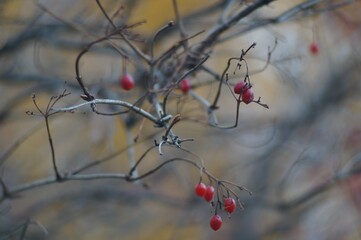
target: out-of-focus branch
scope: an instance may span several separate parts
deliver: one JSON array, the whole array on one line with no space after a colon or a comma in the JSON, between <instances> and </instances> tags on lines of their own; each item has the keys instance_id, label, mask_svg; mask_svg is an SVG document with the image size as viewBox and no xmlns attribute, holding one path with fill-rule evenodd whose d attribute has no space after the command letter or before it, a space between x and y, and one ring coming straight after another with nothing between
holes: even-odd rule
<instances>
[{"instance_id":1,"label":"out-of-focus branch","mask_svg":"<svg viewBox=\"0 0 361 240\"><path fill-rule=\"evenodd\" d=\"M94 174L84 174L70 175L66 175L62 176L62 181L60 182L64 182L72 180L84 180L105 179L126 179L127 175L126 174L116 173L96 173ZM40 179L14 187L8 191L8 194L12 197L21 192L27 191L36 188L51 184L58 183L59 183L58 179L55 176L51 177ZM7 196L2 196L2 199L0 197L0 201L2 200Z\"/></svg>"},{"instance_id":2,"label":"out-of-focus branch","mask_svg":"<svg viewBox=\"0 0 361 240\"><path fill-rule=\"evenodd\" d=\"M243 28L219 39L216 43L221 43L229 40L235 37L237 37L246 33L271 24L279 24L290 21L296 20L317 14L323 11L329 11L339 7L351 4L355 2L355 0L344 0L339 3L330 3L327 8L317 9L317 5L322 2L329 2L326 0L309 0L311 1L306 1L299 4L287 10L276 17L254 20L252 24L250 24Z\"/></svg>"},{"instance_id":3,"label":"out-of-focus branch","mask_svg":"<svg viewBox=\"0 0 361 240\"><path fill-rule=\"evenodd\" d=\"M199 53L203 53L206 49L210 47L215 43L216 43L221 34L222 34L233 26L239 21L253 12L262 7L265 6L274 1L275 0L257 0L252 3L252 4L247 6L247 7L228 19L221 23L216 25L214 28L209 31L206 37L201 43L199 46L194 49L194 52Z\"/></svg>"},{"instance_id":4,"label":"out-of-focus branch","mask_svg":"<svg viewBox=\"0 0 361 240\"><path fill-rule=\"evenodd\" d=\"M269 161L270 158L274 157L277 152L291 139L298 130L305 126L308 126L315 122L322 114L332 106L340 104L353 94L357 88L353 87L356 82L345 80L353 76L354 71L358 68L359 61L348 65L342 69L336 69L328 75L327 80L323 88L313 96L310 97L311 100L303 110L293 114L291 118L284 119L278 123L277 134L272 142L261 152L248 162L255 166L253 176L255 176L252 182L258 189L253 191L258 191L260 192L268 187L268 179L273 162ZM333 91L334 85L338 85L338 91ZM245 165L237 165L240 167L245 167ZM345 81L338 81L342 78ZM326 188L324 185L321 189Z\"/></svg>"},{"instance_id":5,"label":"out-of-focus branch","mask_svg":"<svg viewBox=\"0 0 361 240\"><path fill-rule=\"evenodd\" d=\"M361 169L360 167L355 169L350 169L350 171L346 172L340 172L336 174L330 179L321 184L320 185L315 187L309 191L296 198L292 200L283 202L275 203L271 203L270 206L278 210L279 211L286 211L297 207L313 199L318 196L327 191L341 182L344 181L353 176L361 174Z\"/></svg>"},{"instance_id":6,"label":"out-of-focus branch","mask_svg":"<svg viewBox=\"0 0 361 240\"><path fill-rule=\"evenodd\" d=\"M22 144L31 136L40 129L43 128L43 123L41 123L34 127L24 134L11 145L4 153L0 155L0 166L3 165L3 164L16 149Z\"/></svg>"},{"instance_id":7,"label":"out-of-focus branch","mask_svg":"<svg viewBox=\"0 0 361 240\"><path fill-rule=\"evenodd\" d=\"M0 198L0 202L6 198L15 197L18 193L26 191L44 186L49 185L56 183L61 183L69 181L80 181L102 179L120 179L125 180L129 182L139 181L139 180L147 177L153 174L166 165L172 162L177 161L184 162L190 164L199 169L205 172L209 176L215 180L218 181L213 175L206 171L204 167L191 160L180 158L174 158L167 160L160 164L154 168L141 175L137 176L131 176L137 164L131 169L129 174L119 173L100 173L84 174L68 175L66 174L62 176L61 181L58 180L56 176L36 180L31 182L16 186L10 189L6 188L6 195L5 191Z\"/></svg>"}]
</instances>

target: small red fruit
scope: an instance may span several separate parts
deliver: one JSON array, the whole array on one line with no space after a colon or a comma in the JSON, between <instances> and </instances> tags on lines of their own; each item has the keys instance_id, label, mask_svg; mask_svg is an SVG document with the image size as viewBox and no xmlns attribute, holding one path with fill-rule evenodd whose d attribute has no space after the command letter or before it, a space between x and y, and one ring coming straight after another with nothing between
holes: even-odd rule
<instances>
[{"instance_id":1,"label":"small red fruit","mask_svg":"<svg viewBox=\"0 0 361 240\"><path fill-rule=\"evenodd\" d=\"M228 212L229 213L233 213L235 211L236 207L236 203L234 199L230 197L229 197L225 199L224 202L224 210Z\"/></svg>"},{"instance_id":2,"label":"small red fruit","mask_svg":"<svg viewBox=\"0 0 361 240\"><path fill-rule=\"evenodd\" d=\"M205 184L200 182L200 183L197 184L195 188L195 191L196 195L200 196L198 197L203 197L205 195L206 191L207 188Z\"/></svg>"},{"instance_id":3,"label":"small red fruit","mask_svg":"<svg viewBox=\"0 0 361 240\"><path fill-rule=\"evenodd\" d=\"M221 228L222 224L222 218L217 214L213 216L212 217L210 221L210 227L215 231L216 231Z\"/></svg>"},{"instance_id":4,"label":"small red fruit","mask_svg":"<svg viewBox=\"0 0 361 240\"><path fill-rule=\"evenodd\" d=\"M206 191L203 197L204 197L204 199L208 202L210 202L213 198L214 193L215 189L214 190L213 186L208 186L206 189Z\"/></svg>"},{"instance_id":5,"label":"small red fruit","mask_svg":"<svg viewBox=\"0 0 361 240\"><path fill-rule=\"evenodd\" d=\"M125 74L120 80L120 84L123 89L127 91L131 90L134 86L135 85L133 77L129 74Z\"/></svg>"},{"instance_id":6,"label":"small red fruit","mask_svg":"<svg viewBox=\"0 0 361 240\"><path fill-rule=\"evenodd\" d=\"M312 42L309 47L309 51L310 51L312 55L317 55L319 52L319 46L316 42Z\"/></svg>"},{"instance_id":7,"label":"small red fruit","mask_svg":"<svg viewBox=\"0 0 361 240\"><path fill-rule=\"evenodd\" d=\"M252 89L250 88L246 90L245 90L242 95L242 101L246 103L247 104L248 104L253 101L254 97L254 93Z\"/></svg>"},{"instance_id":8,"label":"small red fruit","mask_svg":"<svg viewBox=\"0 0 361 240\"><path fill-rule=\"evenodd\" d=\"M236 94L240 94L244 92L248 87L246 83L247 82L241 81L237 83L236 84L234 87L234 91Z\"/></svg>"},{"instance_id":9,"label":"small red fruit","mask_svg":"<svg viewBox=\"0 0 361 240\"><path fill-rule=\"evenodd\" d=\"M191 89L191 85L189 80L187 79L183 79L180 83L179 85L181 90L184 94L189 93L187 92Z\"/></svg>"}]
</instances>

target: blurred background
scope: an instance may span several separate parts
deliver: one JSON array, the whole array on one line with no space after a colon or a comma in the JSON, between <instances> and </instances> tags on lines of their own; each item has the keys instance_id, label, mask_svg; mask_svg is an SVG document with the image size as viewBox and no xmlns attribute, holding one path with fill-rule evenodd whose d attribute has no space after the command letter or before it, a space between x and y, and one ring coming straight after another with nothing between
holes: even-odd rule
<instances>
[{"instance_id":1,"label":"blurred background","mask_svg":"<svg viewBox=\"0 0 361 240\"><path fill-rule=\"evenodd\" d=\"M323 1L314 7L292 17L287 17L298 4L315 1L294 1L280 0L259 9L233 26L222 35L203 66L221 76L230 57L239 57L242 49L246 49L253 43L258 44L245 56L256 98L268 105L269 110L255 103L241 104L237 128L225 130L207 126L206 109L190 95L184 95L177 89L169 108L174 115L180 113L183 120L174 127L180 138L195 138L194 142L186 142L181 146L192 153L165 147L161 156L156 148L149 153L138 170L141 174L172 157L181 157L196 161L203 160L208 171L220 178L244 186L254 193L241 192L239 196L246 209L242 211L237 210L230 218L222 211L223 227L216 232L210 229L209 220L213 214L210 205L194 194L194 187L199 180L199 170L183 163L172 163L139 182L129 183L121 179L105 180L71 181L43 186L19 193L14 199L2 199L0 206L0 239L285 239L361 239L361 103L360 99L361 21L361 1ZM44 117L27 115L26 111L37 111L30 97L35 94L39 106L44 110L51 96L58 95L66 89L72 93L58 102L55 107L71 106L84 101L79 97L82 92L75 79L75 59L88 44L109 32L110 26L95 1L47 0L38 1L18 0L1 0L0 5L0 170L2 190L5 186L11 191L16 186L54 175ZM83 171L87 173L111 172L126 174L129 170L129 159L137 159L150 147L164 135L164 130L154 127L153 123L131 114L110 117L93 114L88 106L71 113L62 113L49 118L58 166L61 173L69 173L93 161L106 159L103 163ZM108 43L101 43L93 47L80 61L81 74L89 89L98 97L106 96L135 103L144 92L144 67L139 59L130 57L126 70L134 75L137 88L127 93L119 87L119 79L125 72L124 58ZM143 50L147 49L155 32L171 20L176 21L173 0L101 0L104 8L117 24L137 25L129 28L134 44ZM189 36L205 31L190 40L190 46L197 46L212 28L254 1L178 0L178 8L184 28ZM203 71L197 71L188 78L195 87L193 92L210 102L214 99L218 84L213 75ZM223 87L216 114L221 125L233 125L236 118L236 101L227 87ZM155 45L155 55L159 56L162 52L181 40L178 28L162 33ZM245 73L244 66L233 74L237 66L233 64L229 71L229 81L231 85L242 79ZM279 19L272 24L262 25L265 19ZM317 44L317 51L309 50L312 44ZM144 109L151 111L150 105L145 104ZM267 54L272 50L270 60Z\"/></svg>"}]
</instances>

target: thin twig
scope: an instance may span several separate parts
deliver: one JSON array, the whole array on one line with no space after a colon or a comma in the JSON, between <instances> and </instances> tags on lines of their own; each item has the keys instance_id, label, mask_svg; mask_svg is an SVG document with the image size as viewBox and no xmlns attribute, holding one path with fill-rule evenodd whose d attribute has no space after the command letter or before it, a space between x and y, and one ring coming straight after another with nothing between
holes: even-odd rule
<instances>
[{"instance_id":1,"label":"thin twig","mask_svg":"<svg viewBox=\"0 0 361 240\"><path fill-rule=\"evenodd\" d=\"M170 94L174 89L175 87L179 85L180 82L190 74L200 67L209 57L209 55L207 55L196 65L191 69L187 71L177 79L174 85L175 86L170 87L165 96L163 100L163 111L165 115L166 113L166 106L167 100Z\"/></svg>"},{"instance_id":2,"label":"thin twig","mask_svg":"<svg viewBox=\"0 0 361 240\"><path fill-rule=\"evenodd\" d=\"M179 11L177 0L173 0L173 7L175 14L176 18L176 22L177 22L181 38L183 39L187 39L188 36L185 30L185 28L181 17ZM184 41L183 44L184 48L187 49L188 45L188 41Z\"/></svg>"},{"instance_id":3,"label":"thin twig","mask_svg":"<svg viewBox=\"0 0 361 240\"><path fill-rule=\"evenodd\" d=\"M119 31L118 33L128 45L137 55L149 64L150 62L150 58L146 55L132 43L122 31ZM115 30L117 29L117 27L113 22L109 16L106 12L99 0L96 0L97 3L99 7L103 14Z\"/></svg>"},{"instance_id":4,"label":"thin twig","mask_svg":"<svg viewBox=\"0 0 361 240\"><path fill-rule=\"evenodd\" d=\"M48 139L51 151L52 161L53 167L55 174L57 182L58 180L59 182L62 178L58 170L55 157L55 151L51 134L49 124L49 116L46 115L44 116L45 120L46 127L48 138Z\"/></svg>"},{"instance_id":5,"label":"thin twig","mask_svg":"<svg viewBox=\"0 0 361 240\"><path fill-rule=\"evenodd\" d=\"M217 105L221 92L222 84L223 86L224 79L230 66L231 66L231 62L234 60L238 60L240 62L244 61L244 58L249 51L256 46L256 43L253 43L248 49L244 51L243 48L240 57L235 57L229 58L228 62L227 60L227 65L225 69L222 74L217 91L215 98L212 105L209 107L212 109L216 109L218 108Z\"/></svg>"}]
</instances>

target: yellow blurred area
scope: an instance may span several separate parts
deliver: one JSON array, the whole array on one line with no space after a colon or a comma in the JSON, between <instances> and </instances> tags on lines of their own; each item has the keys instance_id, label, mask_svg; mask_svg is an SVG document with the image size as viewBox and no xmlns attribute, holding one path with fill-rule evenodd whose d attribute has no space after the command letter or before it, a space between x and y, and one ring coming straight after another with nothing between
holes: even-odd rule
<instances>
[{"instance_id":1,"label":"yellow blurred area","mask_svg":"<svg viewBox=\"0 0 361 240\"><path fill-rule=\"evenodd\" d=\"M151 1L145 1L141 3L143 4L138 4L135 10L129 20L131 22L136 22L144 20L147 22L141 25L138 30L147 34L153 34L156 30L169 21L175 21L175 13L173 9L173 0L153 0ZM199 9L204 8L216 2L215 0L200 0L196 1L188 0L177 1L178 8L180 16L182 16L194 12Z\"/></svg>"}]
</instances>

